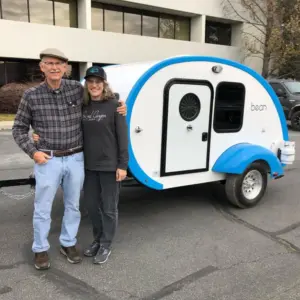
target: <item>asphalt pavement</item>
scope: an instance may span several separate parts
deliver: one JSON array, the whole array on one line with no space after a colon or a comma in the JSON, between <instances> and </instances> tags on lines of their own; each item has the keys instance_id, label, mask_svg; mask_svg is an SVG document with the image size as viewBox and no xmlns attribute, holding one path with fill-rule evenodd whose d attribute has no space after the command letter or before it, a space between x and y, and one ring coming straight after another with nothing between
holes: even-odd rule
<instances>
[{"instance_id":1,"label":"asphalt pavement","mask_svg":"<svg viewBox=\"0 0 300 300\"><path fill-rule=\"evenodd\" d=\"M52 265L49 271L37 271L33 268L31 248L32 238L32 219L33 197L28 186L0 189L0 299L7 300L47 299L66 300L71 299L90 300L125 300L129 299L150 300L281 300L300 299L300 178L299 174L300 162L297 154L295 164L288 167L285 177L279 180L269 182L267 193L261 203L252 209L243 210L232 207L225 199L223 186L215 183L163 191L155 191L142 187L129 187L123 188L120 201L119 226L112 253L107 263L101 266L96 266L86 257L80 265L70 265L60 253L58 240L63 212L62 194L59 190L53 207L51 232L49 239L51 246L50 254ZM13 142L10 131L0 131L0 180L5 178L16 179L29 175L32 170L32 162L18 148ZM89 243L92 237L88 218L83 218L78 238L78 242L81 249ZM300 133L290 131L291 139L296 141L297 153L300 153Z\"/></svg>"}]
</instances>

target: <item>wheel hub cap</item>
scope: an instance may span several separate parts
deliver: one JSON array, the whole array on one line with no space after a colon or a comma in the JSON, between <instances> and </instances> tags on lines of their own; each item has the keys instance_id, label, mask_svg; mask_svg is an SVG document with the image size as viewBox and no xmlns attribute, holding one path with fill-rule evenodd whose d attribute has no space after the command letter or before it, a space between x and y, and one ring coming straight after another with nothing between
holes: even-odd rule
<instances>
[{"instance_id":1,"label":"wheel hub cap","mask_svg":"<svg viewBox=\"0 0 300 300\"><path fill-rule=\"evenodd\" d=\"M263 180L262 176L260 172L256 170L250 170L252 171L248 172L244 178L242 185L242 192L244 196L247 200L253 200L258 196L262 189L263 185Z\"/></svg>"}]
</instances>

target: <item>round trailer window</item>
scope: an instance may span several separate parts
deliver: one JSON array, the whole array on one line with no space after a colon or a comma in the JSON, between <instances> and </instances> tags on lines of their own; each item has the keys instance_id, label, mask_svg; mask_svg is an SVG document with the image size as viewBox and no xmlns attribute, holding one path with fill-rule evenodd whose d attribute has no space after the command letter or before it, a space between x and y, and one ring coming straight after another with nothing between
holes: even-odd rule
<instances>
[{"instance_id":1,"label":"round trailer window","mask_svg":"<svg viewBox=\"0 0 300 300\"><path fill-rule=\"evenodd\" d=\"M184 95L180 102L179 107L179 112L181 117L186 121L192 121L196 119L200 112L201 106L200 100L199 99L196 95L192 93L187 93L189 94Z\"/></svg>"}]
</instances>

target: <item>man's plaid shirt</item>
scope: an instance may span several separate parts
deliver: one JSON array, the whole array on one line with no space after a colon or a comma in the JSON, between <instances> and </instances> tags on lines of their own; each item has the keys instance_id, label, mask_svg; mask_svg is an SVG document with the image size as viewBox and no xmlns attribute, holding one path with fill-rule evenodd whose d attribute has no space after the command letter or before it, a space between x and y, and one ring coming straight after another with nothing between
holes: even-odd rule
<instances>
[{"instance_id":1,"label":"man's plaid shirt","mask_svg":"<svg viewBox=\"0 0 300 300\"><path fill-rule=\"evenodd\" d=\"M31 88L24 92L17 112L12 131L13 136L19 147L31 157L38 149L49 150L66 150L82 146L83 142L81 125L82 113L83 86L77 81L63 79L61 86L58 90L52 90L45 82L36 87ZM28 135L30 125L40 137L39 143L35 144Z\"/></svg>"}]
</instances>

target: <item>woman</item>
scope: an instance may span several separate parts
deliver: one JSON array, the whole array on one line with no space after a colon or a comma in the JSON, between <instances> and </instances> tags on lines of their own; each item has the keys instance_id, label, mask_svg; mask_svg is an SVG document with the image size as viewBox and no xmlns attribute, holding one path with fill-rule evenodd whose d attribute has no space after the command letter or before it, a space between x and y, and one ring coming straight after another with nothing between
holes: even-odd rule
<instances>
[{"instance_id":1,"label":"woman","mask_svg":"<svg viewBox=\"0 0 300 300\"><path fill-rule=\"evenodd\" d=\"M84 195L88 212L92 222L94 240L88 248L84 250L84 255L91 257L94 256L94 264L100 264L106 262L111 252L111 247L116 231L118 220L118 206L120 186L120 182L126 178L128 161L128 147L127 126L125 117L116 111L118 103L114 95L107 82L107 77L105 71L99 67L92 67L87 70L85 78L86 79L84 96L83 119L84 152L85 158L85 174Z\"/></svg>"},{"instance_id":2,"label":"woman","mask_svg":"<svg viewBox=\"0 0 300 300\"><path fill-rule=\"evenodd\" d=\"M127 174L128 156L128 147L127 126L125 116L117 111L118 102L107 81L107 76L103 68L93 66L87 69L85 78L83 115L82 120L84 147L85 169L84 195L85 205L92 223L94 240L84 251L84 255L90 257L94 257L93 262L97 264L105 263L111 252L111 246L115 235L118 222L118 207L120 186L120 182L125 179ZM33 134L34 139L36 142L40 136Z\"/></svg>"}]
</instances>

